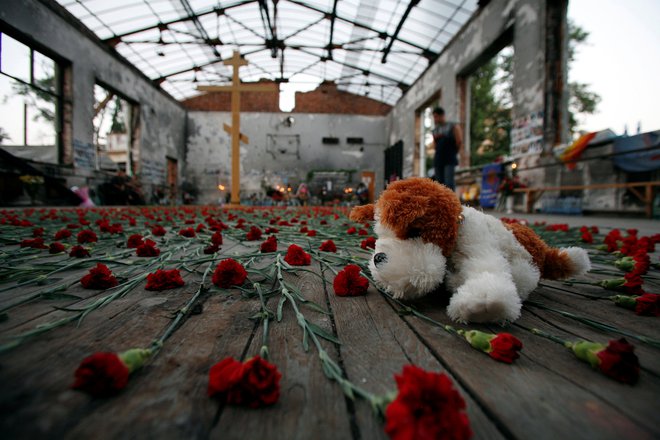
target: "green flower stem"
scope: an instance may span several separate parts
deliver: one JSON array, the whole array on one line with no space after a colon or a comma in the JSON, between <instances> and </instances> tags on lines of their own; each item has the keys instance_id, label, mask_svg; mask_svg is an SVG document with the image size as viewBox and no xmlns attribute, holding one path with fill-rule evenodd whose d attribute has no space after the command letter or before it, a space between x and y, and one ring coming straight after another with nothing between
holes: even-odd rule
<instances>
[{"instance_id":1,"label":"green flower stem","mask_svg":"<svg viewBox=\"0 0 660 440\"><path fill-rule=\"evenodd\" d=\"M535 335L540 336L547 339L562 345L567 348L571 348L573 344L572 342L558 337L554 335L545 332L537 328L530 328L517 323L514 325L527 331Z\"/></svg>"},{"instance_id":2,"label":"green flower stem","mask_svg":"<svg viewBox=\"0 0 660 440\"><path fill-rule=\"evenodd\" d=\"M365 390L346 379L340 366L329 356L327 352L322 346L314 330L302 313L301 313L294 297L288 289L283 277L283 262L280 255L278 254L275 261L276 267L276 274L280 289L281 295L289 301L297 318L297 321L303 332L303 346L307 351L307 336L309 335L317 351L322 364L322 368L325 374L328 378L337 382L346 396L352 399L358 396L367 401L377 415L382 415L386 406L389 402L385 399L377 396Z\"/></svg>"},{"instance_id":3,"label":"green flower stem","mask_svg":"<svg viewBox=\"0 0 660 440\"><path fill-rule=\"evenodd\" d=\"M150 348L155 354L159 352L166 340L172 335L179 325L181 321L190 311L201 295L209 289L205 285L206 278L213 267L212 263L209 263L203 274L197 290L187 303L180 309L177 312L170 324L159 338L153 341Z\"/></svg>"},{"instance_id":4,"label":"green flower stem","mask_svg":"<svg viewBox=\"0 0 660 440\"><path fill-rule=\"evenodd\" d=\"M635 334L626 330L620 329L611 325L582 316L565 311L552 308L538 302L530 300L526 300L525 306L529 305L530 306L540 308L580 322L590 327L597 329L601 331L619 334L629 337L656 348L660 348L660 340L640 335Z\"/></svg>"}]
</instances>

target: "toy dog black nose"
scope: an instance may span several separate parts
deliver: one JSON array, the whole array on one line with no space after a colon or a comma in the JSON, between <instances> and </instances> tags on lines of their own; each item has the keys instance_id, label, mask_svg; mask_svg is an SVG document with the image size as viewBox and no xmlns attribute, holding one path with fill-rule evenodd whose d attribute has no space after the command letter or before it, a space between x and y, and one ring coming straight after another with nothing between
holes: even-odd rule
<instances>
[{"instance_id":1,"label":"toy dog black nose","mask_svg":"<svg viewBox=\"0 0 660 440\"><path fill-rule=\"evenodd\" d=\"M387 255L384 253L378 253L374 255L374 264L377 266L387 261Z\"/></svg>"}]
</instances>

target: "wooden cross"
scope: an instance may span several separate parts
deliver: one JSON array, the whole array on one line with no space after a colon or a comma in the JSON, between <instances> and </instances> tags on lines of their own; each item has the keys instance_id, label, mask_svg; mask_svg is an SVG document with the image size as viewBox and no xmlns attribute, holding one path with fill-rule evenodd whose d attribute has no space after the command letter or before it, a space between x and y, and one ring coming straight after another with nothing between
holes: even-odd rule
<instances>
[{"instance_id":1,"label":"wooden cross","mask_svg":"<svg viewBox=\"0 0 660 440\"><path fill-rule=\"evenodd\" d=\"M240 132L240 93L246 91L273 92L272 86L268 85L250 84L241 83L239 76L239 68L248 64L246 60L242 58L238 51L234 51L232 58L225 60L223 64L233 67L232 84L228 86L198 86L196 90L211 92L232 92L231 101L232 123L231 127L224 124L225 131L230 132L232 140L232 176L231 199L232 204L240 204L240 142L249 143L249 138Z\"/></svg>"}]
</instances>

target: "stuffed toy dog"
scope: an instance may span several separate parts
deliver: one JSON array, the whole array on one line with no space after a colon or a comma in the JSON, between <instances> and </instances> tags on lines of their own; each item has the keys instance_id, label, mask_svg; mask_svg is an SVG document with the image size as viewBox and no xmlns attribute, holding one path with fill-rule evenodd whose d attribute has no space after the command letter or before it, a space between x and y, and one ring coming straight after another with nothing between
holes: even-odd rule
<instances>
[{"instance_id":1,"label":"stuffed toy dog","mask_svg":"<svg viewBox=\"0 0 660 440\"><path fill-rule=\"evenodd\" d=\"M355 207L349 216L357 222L375 220L374 228L378 237L370 265L372 275L378 284L398 299L415 299L435 290L445 280L452 294L446 313L457 322L510 322L519 318L522 303L536 287L540 278L551 279L562 279L583 274L591 268L589 257L584 249L573 247L559 249L550 247L529 228L520 224L505 224L494 217L469 207L462 207L454 192L442 185L426 178L411 178L391 183L374 204Z\"/></svg>"}]
</instances>

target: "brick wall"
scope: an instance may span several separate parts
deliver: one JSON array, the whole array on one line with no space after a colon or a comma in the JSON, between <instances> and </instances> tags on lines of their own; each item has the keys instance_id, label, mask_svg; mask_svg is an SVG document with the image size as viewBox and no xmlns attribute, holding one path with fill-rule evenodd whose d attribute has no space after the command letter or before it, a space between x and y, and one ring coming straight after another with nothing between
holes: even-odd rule
<instances>
[{"instance_id":1,"label":"brick wall","mask_svg":"<svg viewBox=\"0 0 660 440\"><path fill-rule=\"evenodd\" d=\"M279 112L279 86L276 82L262 80L258 83L271 85L273 91L261 92L241 92L241 112ZM202 111L231 111L231 92L208 92L182 101L182 105L187 109L193 111L197 110Z\"/></svg>"},{"instance_id":2,"label":"brick wall","mask_svg":"<svg viewBox=\"0 0 660 440\"><path fill-rule=\"evenodd\" d=\"M308 92L296 92L295 99L296 105L292 112L307 113L322 113L345 114L374 115L387 115L392 107L379 101L363 96L353 94L343 91L337 90L337 85L331 82L324 82L315 90Z\"/></svg>"},{"instance_id":3,"label":"brick wall","mask_svg":"<svg viewBox=\"0 0 660 440\"><path fill-rule=\"evenodd\" d=\"M317 89L306 93L297 92L295 96L296 102L293 112L302 113L329 113L336 114L385 115L389 113L391 106L370 98L338 90L335 83L326 82L321 84ZM227 92L210 92L182 101L184 107L192 111L231 111L231 94ZM241 112L279 112L279 93L263 92L242 92L241 97ZM261 80L261 84L271 84L274 92L280 89L277 83Z\"/></svg>"}]
</instances>

